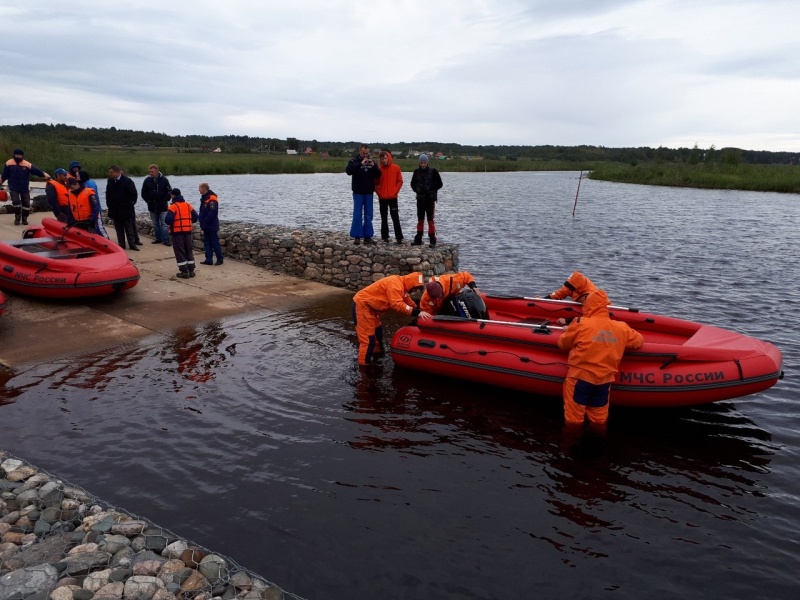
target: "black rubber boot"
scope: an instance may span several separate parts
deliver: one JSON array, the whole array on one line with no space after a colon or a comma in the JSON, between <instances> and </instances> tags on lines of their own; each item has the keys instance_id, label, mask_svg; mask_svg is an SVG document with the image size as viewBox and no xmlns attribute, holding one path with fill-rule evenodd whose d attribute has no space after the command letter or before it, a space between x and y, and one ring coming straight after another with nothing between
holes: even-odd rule
<instances>
[{"instance_id":1,"label":"black rubber boot","mask_svg":"<svg viewBox=\"0 0 800 600\"><path fill-rule=\"evenodd\" d=\"M14 225L19 225L21 221L21 210L18 206L14 209L15 215Z\"/></svg>"}]
</instances>

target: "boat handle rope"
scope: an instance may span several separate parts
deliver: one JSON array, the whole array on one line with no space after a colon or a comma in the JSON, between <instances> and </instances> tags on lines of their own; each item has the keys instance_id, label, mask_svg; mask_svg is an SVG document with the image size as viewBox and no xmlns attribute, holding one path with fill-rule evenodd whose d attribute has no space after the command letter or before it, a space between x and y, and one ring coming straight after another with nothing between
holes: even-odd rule
<instances>
[{"instance_id":1,"label":"boat handle rope","mask_svg":"<svg viewBox=\"0 0 800 600\"><path fill-rule=\"evenodd\" d=\"M674 363L678 361L678 357L677 355L673 355L660 365L659 370L662 370Z\"/></svg>"}]
</instances>

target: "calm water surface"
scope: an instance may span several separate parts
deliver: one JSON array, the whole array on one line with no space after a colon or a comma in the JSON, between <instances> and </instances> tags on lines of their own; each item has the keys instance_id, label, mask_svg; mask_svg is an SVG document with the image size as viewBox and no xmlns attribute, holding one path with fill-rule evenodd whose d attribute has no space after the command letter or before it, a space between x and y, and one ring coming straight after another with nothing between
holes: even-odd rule
<instances>
[{"instance_id":1,"label":"calm water surface","mask_svg":"<svg viewBox=\"0 0 800 600\"><path fill-rule=\"evenodd\" d=\"M461 243L461 268L473 272L483 290L498 293L543 293L556 288L575 267L606 288L614 302L727 327L776 343L783 352L786 378L768 392L706 407L676 411L612 410L608 436L572 442L561 437L561 403L402 371L387 357L365 376L355 368L355 337L348 320L349 300L330 301L290 313L261 312L186 329L76 361L33 366L10 377L0 389L0 446L114 503L232 558L293 592L309 598L376 599L641 598L795 598L800 588L800 422L798 383L800 274L797 264L798 201L790 195L657 188L582 181L575 218L571 217L578 173L445 174L437 221L442 241ZM171 178L190 200L202 179L220 195L223 218L339 230L349 228L349 180L343 175ZM412 233L415 213L410 192L399 197L404 227ZM405 322L393 316L386 325L393 331Z\"/></svg>"}]
</instances>

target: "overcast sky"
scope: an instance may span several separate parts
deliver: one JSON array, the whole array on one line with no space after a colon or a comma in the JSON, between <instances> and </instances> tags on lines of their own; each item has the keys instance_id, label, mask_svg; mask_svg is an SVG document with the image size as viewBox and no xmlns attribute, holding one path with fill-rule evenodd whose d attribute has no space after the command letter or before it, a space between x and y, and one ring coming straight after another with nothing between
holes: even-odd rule
<instances>
[{"instance_id":1,"label":"overcast sky","mask_svg":"<svg viewBox=\"0 0 800 600\"><path fill-rule=\"evenodd\" d=\"M76 1L32 0L0 3L0 53L4 76L0 80L0 124L63 123L84 127L114 127L171 134L238 135L325 141L405 142L431 141L478 145L594 145L612 147L736 147L755 150L800 151L800 2L793 0L376 0L260 0Z\"/></svg>"}]
</instances>

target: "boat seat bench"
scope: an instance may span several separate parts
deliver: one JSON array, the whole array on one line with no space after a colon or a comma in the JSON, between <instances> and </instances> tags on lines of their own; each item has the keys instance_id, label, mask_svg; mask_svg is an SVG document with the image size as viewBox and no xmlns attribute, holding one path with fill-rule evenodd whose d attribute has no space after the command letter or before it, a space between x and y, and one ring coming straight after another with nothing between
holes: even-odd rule
<instances>
[{"instance_id":1,"label":"boat seat bench","mask_svg":"<svg viewBox=\"0 0 800 600\"><path fill-rule=\"evenodd\" d=\"M70 249L51 250L42 252L37 252L36 255L46 258L60 259L61 258L79 258L94 255L96 251L89 248L74 248Z\"/></svg>"},{"instance_id":2,"label":"boat seat bench","mask_svg":"<svg viewBox=\"0 0 800 600\"><path fill-rule=\"evenodd\" d=\"M5 242L12 246L19 247L47 243L62 242L64 238L58 237L34 237L32 238L26 238L15 240L12 242Z\"/></svg>"}]
</instances>

